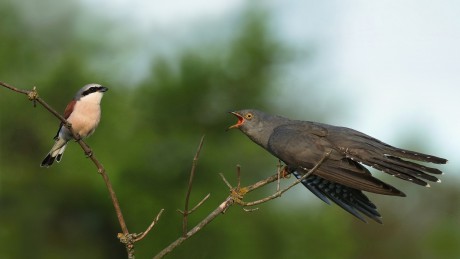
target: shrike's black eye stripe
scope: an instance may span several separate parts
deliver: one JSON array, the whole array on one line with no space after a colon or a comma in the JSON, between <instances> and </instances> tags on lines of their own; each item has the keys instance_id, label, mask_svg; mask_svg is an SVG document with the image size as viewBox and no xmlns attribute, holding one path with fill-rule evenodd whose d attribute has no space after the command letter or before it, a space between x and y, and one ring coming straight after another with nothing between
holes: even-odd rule
<instances>
[{"instance_id":1,"label":"shrike's black eye stripe","mask_svg":"<svg viewBox=\"0 0 460 259\"><path fill-rule=\"evenodd\" d=\"M98 91L104 88L103 86L98 86L100 87L92 87L88 89L82 93L82 96L86 96L87 95Z\"/></svg>"}]
</instances>

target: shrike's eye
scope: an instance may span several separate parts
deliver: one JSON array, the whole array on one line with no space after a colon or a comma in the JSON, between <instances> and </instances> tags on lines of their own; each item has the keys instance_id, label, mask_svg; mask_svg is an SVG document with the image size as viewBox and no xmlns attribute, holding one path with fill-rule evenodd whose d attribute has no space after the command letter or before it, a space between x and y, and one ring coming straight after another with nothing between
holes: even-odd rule
<instances>
[{"instance_id":1,"label":"shrike's eye","mask_svg":"<svg viewBox=\"0 0 460 259\"><path fill-rule=\"evenodd\" d=\"M245 115L245 119L250 120L253 118L253 114L252 113L248 113L246 114Z\"/></svg>"}]
</instances>

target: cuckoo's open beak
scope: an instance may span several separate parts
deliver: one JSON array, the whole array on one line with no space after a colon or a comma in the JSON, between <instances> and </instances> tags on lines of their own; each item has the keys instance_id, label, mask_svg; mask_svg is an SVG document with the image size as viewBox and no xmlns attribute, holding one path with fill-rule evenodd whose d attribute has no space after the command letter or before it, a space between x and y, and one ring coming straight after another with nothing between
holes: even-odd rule
<instances>
[{"instance_id":1,"label":"cuckoo's open beak","mask_svg":"<svg viewBox=\"0 0 460 259\"><path fill-rule=\"evenodd\" d=\"M238 118L238 119L237 123L229 127L228 130L230 129L237 128L238 128L243 125L244 121L244 117L240 114L236 112L229 112L234 115Z\"/></svg>"}]
</instances>

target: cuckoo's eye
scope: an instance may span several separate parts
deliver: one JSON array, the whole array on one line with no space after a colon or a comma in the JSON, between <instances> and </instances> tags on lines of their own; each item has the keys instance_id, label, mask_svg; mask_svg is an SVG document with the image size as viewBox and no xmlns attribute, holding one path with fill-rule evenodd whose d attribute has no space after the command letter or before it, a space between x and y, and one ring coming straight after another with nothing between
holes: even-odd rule
<instances>
[{"instance_id":1,"label":"cuckoo's eye","mask_svg":"<svg viewBox=\"0 0 460 259\"><path fill-rule=\"evenodd\" d=\"M245 114L244 118L245 116L245 119L250 120L253 118L253 114L252 113L249 113Z\"/></svg>"}]
</instances>

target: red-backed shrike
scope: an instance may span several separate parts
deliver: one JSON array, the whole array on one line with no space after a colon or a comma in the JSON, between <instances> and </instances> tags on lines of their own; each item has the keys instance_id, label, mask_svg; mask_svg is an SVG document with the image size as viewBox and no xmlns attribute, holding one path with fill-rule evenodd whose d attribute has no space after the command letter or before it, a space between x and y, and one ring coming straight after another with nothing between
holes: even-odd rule
<instances>
[{"instance_id":1,"label":"red-backed shrike","mask_svg":"<svg viewBox=\"0 0 460 259\"><path fill-rule=\"evenodd\" d=\"M73 131L78 134L81 138L85 138L91 135L95 130L99 123L101 116L101 112L100 103L104 93L109 89L98 84L87 84L77 92L74 98L66 107L64 113L64 117L72 126ZM60 162L61 159L66 147L67 142L73 138L73 136L69 129L62 122L55 137L55 143L50 151L41 164L41 167L48 167L52 165L54 161Z\"/></svg>"}]
</instances>

